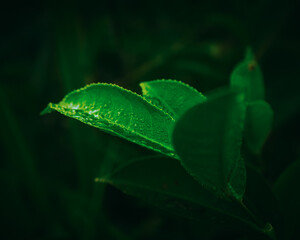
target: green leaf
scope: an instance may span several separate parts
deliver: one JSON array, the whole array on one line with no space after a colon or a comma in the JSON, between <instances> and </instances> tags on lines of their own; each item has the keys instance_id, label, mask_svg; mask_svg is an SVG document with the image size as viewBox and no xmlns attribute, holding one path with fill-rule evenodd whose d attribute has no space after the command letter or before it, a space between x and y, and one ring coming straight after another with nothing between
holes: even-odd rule
<instances>
[{"instance_id":1,"label":"green leaf","mask_svg":"<svg viewBox=\"0 0 300 240\"><path fill-rule=\"evenodd\" d=\"M300 235L300 224L299 220L300 210L300 193L299 189L300 177L300 161L298 160L290 164L277 180L273 186L273 191L280 205L283 214L284 214L285 225L286 235L287 233L286 239L299 239Z\"/></svg>"},{"instance_id":2,"label":"green leaf","mask_svg":"<svg viewBox=\"0 0 300 240\"><path fill-rule=\"evenodd\" d=\"M55 110L66 116L74 118L82 122L114 135L118 136L135 143L166 155L173 157L177 157L173 149L170 138L172 127L174 123L174 119L169 115L149 102L139 95L115 85L111 84L97 83L99 84L93 84L72 92L65 97L62 101L57 104L49 103L48 107L41 114L48 113Z\"/></svg>"},{"instance_id":3,"label":"green leaf","mask_svg":"<svg viewBox=\"0 0 300 240\"><path fill-rule=\"evenodd\" d=\"M232 196L237 199L241 199L244 193L245 177L244 163L241 159L240 152L245 113L244 94L230 90L224 90L212 96L205 102L197 105L185 113L176 123L173 134L173 142L175 150L178 155L183 166L200 184L212 190L217 194L221 196Z\"/></svg>"},{"instance_id":4,"label":"green leaf","mask_svg":"<svg viewBox=\"0 0 300 240\"><path fill-rule=\"evenodd\" d=\"M220 225L224 227L232 227L238 230L250 228L262 232L264 228L258 224L249 213L241 206L239 202L228 199L222 199L217 197L210 191L203 187L188 174L182 167L179 162L169 158L148 158L128 164L108 175L95 180L98 182L102 182L111 184L125 193L135 196L162 208L185 217L202 221L203 224L214 225Z\"/></svg>"},{"instance_id":5,"label":"green leaf","mask_svg":"<svg viewBox=\"0 0 300 240\"><path fill-rule=\"evenodd\" d=\"M230 83L232 87L242 89L245 91L246 96L245 100L250 102L256 100L264 99L264 86L262 73L260 68L258 64L255 59L255 57L251 49L247 49L246 56L244 60L240 63L239 63L231 74Z\"/></svg>"},{"instance_id":6,"label":"green leaf","mask_svg":"<svg viewBox=\"0 0 300 240\"><path fill-rule=\"evenodd\" d=\"M161 108L170 114L174 119L178 119L178 117L182 115L185 111L199 103L200 103L206 100L206 97L202 95L202 94L192 87L182 82L174 80L168 80L162 79L164 80L158 80L140 83L142 90L144 96L152 103Z\"/></svg>"},{"instance_id":7,"label":"green leaf","mask_svg":"<svg viewBox=\"0 0 300 240\"><path fill-rule=\"evenodd\" d=\"M249 149L255 153L258 154L263 146L272 128L273 118L274 114L272 109L268 103L262 100L258 100L248 104L246 113L245 134L245 141Z\"/></svg>"}]
</instances>

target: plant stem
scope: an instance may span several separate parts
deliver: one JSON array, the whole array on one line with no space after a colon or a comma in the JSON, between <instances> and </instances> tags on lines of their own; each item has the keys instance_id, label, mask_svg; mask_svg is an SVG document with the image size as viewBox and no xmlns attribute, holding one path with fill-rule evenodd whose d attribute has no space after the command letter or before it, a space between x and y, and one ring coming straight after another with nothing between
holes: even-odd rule
<instances>
[{"instance_id":1,"label":"plant stem","mask_svg":"<svg viewBox=\"0 0 300 240\"><path fill-rule=\"evenodd\" d=\"M270 239L275 240L277 239L275 235L274 229L272 225L268 222L266 223L257 218L253 212L244 204L242 200L241 201L237 200L238 202L243 208L253 219L260 227L261 225L262 231L263 233L267 235Z\"/></svg>"}]
</instances>

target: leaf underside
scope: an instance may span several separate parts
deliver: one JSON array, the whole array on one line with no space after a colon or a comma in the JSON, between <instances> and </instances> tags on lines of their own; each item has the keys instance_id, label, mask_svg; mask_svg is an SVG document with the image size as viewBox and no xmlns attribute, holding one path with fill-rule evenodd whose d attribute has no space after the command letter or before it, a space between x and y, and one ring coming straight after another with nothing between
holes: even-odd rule
<instances>
[{"instance_id":1,"label":"leaf underside","mask_svg":"<svg viewBox=\"0 0 300 240\"><path fill-rule=\"evenodd\" d=\"M245 134L245 140L248 147L251 151L257 154L259 154L272 128L273 118L274 114L272 109L268 103L262 100L258 100L252 102L248 104L246 113Z\"/></svg>"},{"instance_id":2,"label":"leaf underside","mask_svg":"<svg viewBox=\"0 0 300 240\"><path fill-rule=\"evenodd\" d=\"M200 184L212 190L221 196L232 196L238 199L242 198L245 188L245 173L244 162L241 158L240 151L245 113L245 106L242 93L226 89L213 96L203 103L201 103L189 110L177 121L173 134L173 144L183 166ZM237 172L236 168L240 169Z\"/></svg>"}]
</instances>

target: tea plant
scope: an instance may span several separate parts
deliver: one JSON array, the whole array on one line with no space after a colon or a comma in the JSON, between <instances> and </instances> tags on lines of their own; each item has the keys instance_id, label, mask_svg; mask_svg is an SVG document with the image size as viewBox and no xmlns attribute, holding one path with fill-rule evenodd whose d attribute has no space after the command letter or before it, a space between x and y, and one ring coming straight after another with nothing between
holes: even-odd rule
<instances>
[{"instance_id":1,"label":"tea plant","mask_svg":"<svg viewBox=\"0 0 300 240\"><path fill-rule=\"evenodd\" d=\"M248 236L264 236L273 239L284 237L291 237L295 227L289 225L285 218L286 228L275 203L276 199L267 185L255 169L255 163L248 159L248 155L259 155L271 129L273 118L273 112L269 104L264 101L264 87L261 71L251 51L247 51L246 57L234 70L230 79L230 87L219 89L205 96L187 84L173 80L159 80L141 83L142 96L116 85L103 83L92 84L70 93L58 104L50 103L42 114L50 113L54 110L62 114L152 150L160 154L128 162L110 171L106 175L96 178L96 182L108 183L128 194L135 196L175 213L194 219L215 229L229 228ZM286 194L285 187L291 180L283 174L275 185L274 191L280 203L284 205L287 200L282 196ZM296 216L289 211L289 220Z\"/></svg>"}]
</instances>

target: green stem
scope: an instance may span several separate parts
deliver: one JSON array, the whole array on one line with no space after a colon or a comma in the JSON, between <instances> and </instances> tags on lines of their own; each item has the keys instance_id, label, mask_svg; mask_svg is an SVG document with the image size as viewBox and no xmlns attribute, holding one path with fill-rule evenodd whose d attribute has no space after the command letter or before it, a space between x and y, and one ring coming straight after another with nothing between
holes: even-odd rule
<instances>
[{"instance_id":1,"label":"green stem","mask_svg":"<svg viewBox=\"0 0 300 240\"><path fill-rule=\"evenodd\" d=\"M268 236L273 240L276 240L276 238L273 226L268 222L266 223L257 218L255 214L244 204L242 200L241 201L237 200L237 201L242 207L253 219L262 229L262 232Z\"/></svg>"}]
</instances>

